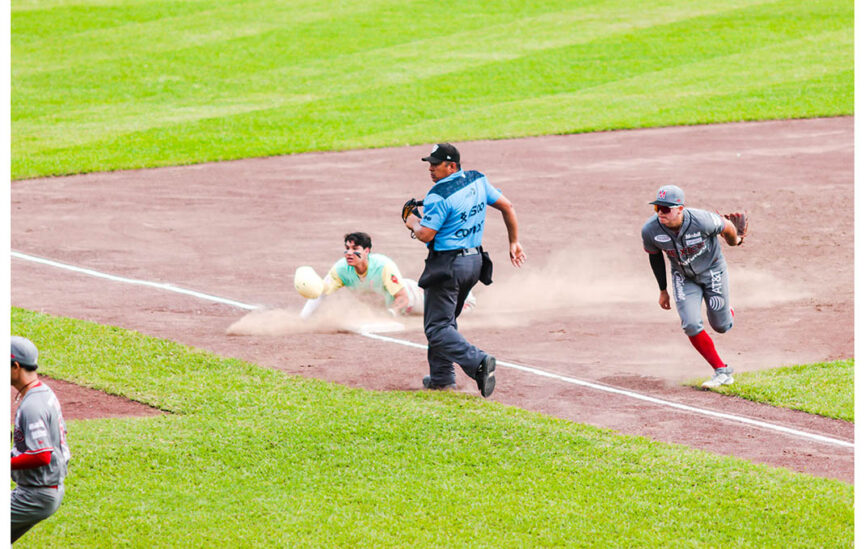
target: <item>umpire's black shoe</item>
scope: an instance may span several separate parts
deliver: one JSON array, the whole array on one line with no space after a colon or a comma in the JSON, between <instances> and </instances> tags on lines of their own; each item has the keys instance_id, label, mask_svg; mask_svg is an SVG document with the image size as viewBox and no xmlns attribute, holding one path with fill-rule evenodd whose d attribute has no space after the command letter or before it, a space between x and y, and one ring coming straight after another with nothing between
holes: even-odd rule
<instances>
[{"instance_id":1,"label":"umpire's black shoe","mask_svg":"<svg viewBox=\"0 0 865 549\"><path fill-rule=\"evenodd\" d=\"M438 385L431 383L431 377L427 375L423 378L422 382L425 389L432 390L456 390L456 384Z\"/></svg>"},{"instance_id":2,"label":"umpire's black shoe","mask_svg":"<svg viewBox=\"0 0 865 549\"><path fill-rule=\"evenodd\" d=\"M496 359L491 355L487 355L480 364L476 376L477 385L483 397L485 398L491 395L495 389L496 381L495 377Z\"/></svg>"}]
</instances>

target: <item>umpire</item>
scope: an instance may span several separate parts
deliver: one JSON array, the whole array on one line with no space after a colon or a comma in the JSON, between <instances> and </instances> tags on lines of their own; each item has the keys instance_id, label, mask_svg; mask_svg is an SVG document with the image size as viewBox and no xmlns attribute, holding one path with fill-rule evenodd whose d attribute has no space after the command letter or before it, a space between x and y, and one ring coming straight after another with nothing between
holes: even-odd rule
<instances>
[{"instance_id":1,"label":"umpire","mask_svg":"<svg viewBox=\"0 0 865 549\"><path fill-rule=\"evenodd\" d=\"M423 200L423 218L410 214L404 222L418 240L427 244L428 252L425 269L417 283L424 289L424 326L428 344L429 376L424 377L423 384L426 389L455 389L454 363L459 364L466 374L474 379L483 397L489 397L495 390L495 357L470 344L458 331L456 319L461 311L468 293L479 280L488 286L492 281L492 264L487 253L481 248L487 205L501 211L507 229L510 246L510 261L518 268L525 262L526 256L518 240L518 223L513 205L501 192L493 187L482 173L475 171L463 171L460 165L460 152L451 143L441 143L434 146L430 154L420 160L429 163L429 173L434 184Z\"/></svg>"}]
</instances>

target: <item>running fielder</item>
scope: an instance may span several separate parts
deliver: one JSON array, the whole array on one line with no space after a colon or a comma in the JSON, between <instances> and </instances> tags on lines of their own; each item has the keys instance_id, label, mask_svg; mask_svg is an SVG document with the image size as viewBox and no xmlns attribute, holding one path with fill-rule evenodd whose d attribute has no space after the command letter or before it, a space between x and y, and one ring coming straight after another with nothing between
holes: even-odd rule
<instances>
[{"instance_id":1,"label":"running fielder","mask_svg":"<svg viewBox=\"0 0 865 549\"><path fill-rule=\"evenodd\" d=\"M34 344L25 337L11 336L11 385L17 389L20 402L15 416L13 446L11 453L11 476L16 485L11 494L10 510L11 524L11 539L13 543L36 524L52 515L60 507L64 494L64 485L70 453L66 440L66 428L58 400L50 388L41 382L36 374L38 353Z\"/></svg>"},{"instance_id":2,"label":"running fielder","mask_svg":"<svg viewBox=\"0 0 865 549\"><path fill-rule=\"evenodd\" d=\"M664 254L669 259L675 300L682 327L692 344L714 370L714 376L702 384L706 389L734 383L733 369L723 362L716 351L713 341L703 328L701 302L706 301L708 322L717 333L724 333L732 328L734 315L731 303L727 267L717 236L721 236L730 246L741 246L748 231L748 216L742 213L720 215L702 210L684 207L684 192L678 186L668 185L660 188L652 204L657 212L642 227L642 238L645 251L649 253L650 263L660 289L659 305L664 309L671 309L664 263Z\"/></svg>"},{"instance_id":3,"label":"running fielder","mask_svg":"<svg viewBox=\"0 0 865 549\"><path fill-rule=\"evenodd\" d=\"M299 268L295 278L295 286L302 295L308 299L301 312L301 318L309 318L321 304L325 297L344 287L352 291L378 294L383 297L385 306L392 315L423 315L423 294L415 281L402 276L395 262L383 254L371 253L371 237L364 232L347 233L344 238L345 249L343 257L335 263L320 283L310 267ZM473 295L467 301L466 309L472 309L476 301Z\"/></svg>"}]
</instances>

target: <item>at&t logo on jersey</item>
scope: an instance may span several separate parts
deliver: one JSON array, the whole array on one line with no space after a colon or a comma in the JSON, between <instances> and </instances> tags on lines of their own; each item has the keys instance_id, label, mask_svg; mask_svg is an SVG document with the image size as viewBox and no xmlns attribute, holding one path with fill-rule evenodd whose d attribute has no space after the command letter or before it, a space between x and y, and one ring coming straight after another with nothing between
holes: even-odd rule
<instances>
[{"instance_id":1,"label":"at&t logo on jersey","mask_svg":"<svg viewBox=\"0 0 865 549\"><path fill-rule=\"evenodd\" d=\"M711 284L711 291L717 294L720 294L722 287L722 272L710 270ZM719 310L718 308L714 310Z\"/></svg>"}]
</instances>

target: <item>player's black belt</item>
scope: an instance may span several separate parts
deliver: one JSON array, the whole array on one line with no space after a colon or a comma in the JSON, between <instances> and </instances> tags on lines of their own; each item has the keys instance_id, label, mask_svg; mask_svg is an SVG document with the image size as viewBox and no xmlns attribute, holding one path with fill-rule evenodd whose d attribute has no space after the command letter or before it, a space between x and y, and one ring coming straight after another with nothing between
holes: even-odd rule
<instances>
[{"instance_id":1,"label":"player's black belt","mask_svg":"<svg viewBox=\"0 0 865 549\"><path fill-rule=\"evenodd\" d=\"M445 250L429 250L429 256L466 256L477 255L483 252L482 247L474 247L470 248L461 249Z\"/></svg>"}]
</instances>

